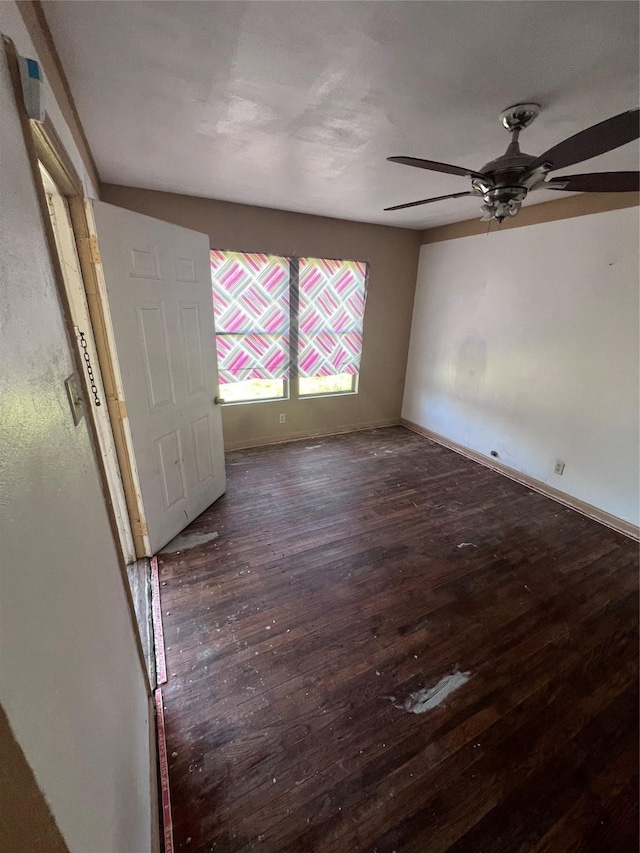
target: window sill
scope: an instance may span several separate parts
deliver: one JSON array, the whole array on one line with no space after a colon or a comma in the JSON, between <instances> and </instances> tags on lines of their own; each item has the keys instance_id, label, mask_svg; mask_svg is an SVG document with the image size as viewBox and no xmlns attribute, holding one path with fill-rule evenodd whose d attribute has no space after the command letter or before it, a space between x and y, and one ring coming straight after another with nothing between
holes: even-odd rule
<instances>
[{"instance_id":1,"label":"window sill","mask_svg":"<svg viewBox=\"0 0 640 853\"><path fill-rule=\"evenodd\" d=\"M274 397L272 398L258 398L247 400L230 401L221 404L223 408L233 406L254 405L258 403L276 403L289 402L291 398L287 397Z\"/></svg>"},{"instance_id":2,"label":"window sill","mask_svg":"<svg viewBox=\"0 0 640 853\"><path fill-rule=\"evenodd\" d=\"M357 396L359 391L345 391L343 392L329 392L320 394L300 395L296 398L290 397L266 398L259 398L250 400L234 401L225 402L221 404L222 408L236 406L253 405L263 403L301 402L301 401L340 397Z\"/></svg>"}]
</instances>

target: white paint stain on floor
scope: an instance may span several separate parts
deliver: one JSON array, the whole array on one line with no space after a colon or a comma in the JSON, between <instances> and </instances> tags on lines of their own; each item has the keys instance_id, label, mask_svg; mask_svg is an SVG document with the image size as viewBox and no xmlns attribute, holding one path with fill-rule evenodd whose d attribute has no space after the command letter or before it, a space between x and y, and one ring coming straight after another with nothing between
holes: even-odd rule
<instances>
[{"instance_id":1,"label":"white paint stain on floor","mask_svg":"<svg viewBox=\"0 0 640 853\"><path fill-rule=\"evenodd\" d=\"M451 674L445 676L434 686L430 688L424 688L411 694L402 701L396 701L396 697L389 697L395 707L416 714L422 714L438 706L468 681L471 676L471 672L461 672L457 670Z\"/></svg>"},{"instance_id":2,"label":"white paint stain on floor","mask_svg":"<svg viewBox=\"0 0 640 853\"><path fill-rule=\"evenodd\" d=\"M205 544L217 538L219 534L215 531L202 533L180 534L168 543L159 553L179 553L182 551Z\"/></svg>"}]
</instances>

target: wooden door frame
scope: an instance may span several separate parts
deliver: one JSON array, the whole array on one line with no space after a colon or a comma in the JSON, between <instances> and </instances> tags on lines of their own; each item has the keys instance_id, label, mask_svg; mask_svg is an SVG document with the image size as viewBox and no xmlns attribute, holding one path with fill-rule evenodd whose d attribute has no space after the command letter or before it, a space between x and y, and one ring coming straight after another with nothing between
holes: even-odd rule
<instances>
[{"instance_id":1,"label":"wooden door frame","mask_svg":"<svg viewBox=\"0 0 640 853\"><path fill-rule=\"evenodd\" d=\"M81 182L50 120L46 118L43 123L28 121L37 157L65 196L67 200L78 252L81 270L107 405L120 471L136 558L151 556L138 477L110 317L105 282L101 264L91 201L85 198Z\"/></svg>"},{"instance_id":2,"label":"wooden door frame","mask_svg":"<svg viewBox=\"0 0 640 853\"><path fill-rule=\"evenodd\" d=\"M128 426L125 409L117 395L118 386L111 380L113 360L109 351L108 320L99 296L101 292L96 271L97 243L91 224L93 219L91 205L85 198L82 182L48 115L42 123L30 120L24 104L17 51L12 40L4 35L3 40L18 113L39 207L70 350L78 376L82 375L85 368L76 337L72 313L40 168L42 164L68 202L89 310L108 407L121 476L128 510L136 513L138 502L131 490L137 479L133 457L130 453L130 438L126 441ZM89 436L96 463L114 542L140 663L148 694L152 692L121 544L117 517L112 502L108 475L101 449L91 404L84 383L81 384ZM139 556L151 556L145 550L144 525L139 526L137 539L134 524L131 529L136 550L140 547L143 552ZM119 415L114 420L113 410Z\"/></svg>"},{"instance_id":3,"label":"wooden door frame","mask_svg":"<svg viewBox=\"0 0 640 853\"><path fill-rule=\"evenodd\" d=\"M106 396L91 316L89 310L84 278L82 274L75 231L71 222L69 200L74 197L65 195L39 158L40 171L44 185L57 246L73 317L76 347L80 343L82 355L86 362L82 380L88 386L90 401L87 417L93 417L100 440L100 447L106 469L110 495L118 523L118 533L123 557L128 566L136 561L135 548L121 472L120 462L117 454L109 410L105 404Z\"/></svg>"}]
</instances>

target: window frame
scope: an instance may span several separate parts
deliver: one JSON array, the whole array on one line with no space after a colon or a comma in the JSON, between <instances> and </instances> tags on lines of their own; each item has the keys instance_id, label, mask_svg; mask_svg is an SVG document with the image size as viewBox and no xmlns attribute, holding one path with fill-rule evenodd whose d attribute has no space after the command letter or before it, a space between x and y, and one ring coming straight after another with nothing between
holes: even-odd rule
<instances>
[{"instance_id":1,"label":"window frame","mask_svg":"<svg viewBox=\"0 0 640 853\"><path fill-rule=\"evenodd\" d=\"M293 400L308 400L335 397L355 396L359 393L360 371L352 375L352 386L351 390L323 392L311 394L299 394L299 380L298 371L298 326L299 304L299 262L302 257L307 258L312 256L293 256L277 255L289 263L289 304L290 312L289 335L289 350L291 370L290 379L282 378L284 393L282 397L256 398L220 403L224 407L263 403L287 402ZM274 255L276 253L225 249L214 249L219 252ZM365 300L368 289L370 270L370 260L357 262L365 264ZM317 258L338 263L354 263L354 259L334 258ZM225 383L219 386L220 399L224 399L224 391L225 385L234 383ZM212 282L212 297L215 297ZM216 336L225 334L216 332Z\"/></svg>"}]
</instances>

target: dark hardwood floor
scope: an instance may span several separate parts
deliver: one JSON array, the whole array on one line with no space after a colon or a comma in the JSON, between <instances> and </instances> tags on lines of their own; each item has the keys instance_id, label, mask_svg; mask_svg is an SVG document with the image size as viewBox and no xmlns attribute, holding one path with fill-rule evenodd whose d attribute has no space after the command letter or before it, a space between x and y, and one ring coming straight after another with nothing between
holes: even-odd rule
<instances>
[{"instance_id":1,"label":"dark hardwood floor","mask_svg":"<svg viewBox=\"0 0 640 853\"><path fill-rule=\"evenodd\" d=\"M190 851L290 853L401 853L638 852L638 544L400 426L228 454L228 494L192 524L190 531L218 530L218 540L159 560L169 676L164 693L176 850Z\"/></svg>"}]
</instances>

